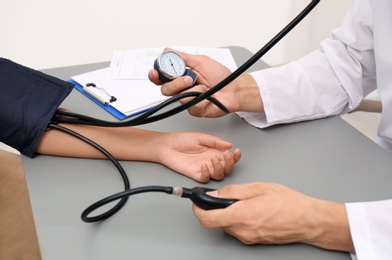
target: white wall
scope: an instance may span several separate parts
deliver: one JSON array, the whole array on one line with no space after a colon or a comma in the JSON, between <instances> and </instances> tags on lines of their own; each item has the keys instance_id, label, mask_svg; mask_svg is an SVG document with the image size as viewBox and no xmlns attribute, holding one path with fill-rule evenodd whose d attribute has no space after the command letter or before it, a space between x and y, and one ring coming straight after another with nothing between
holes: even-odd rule
<instances>
[{"instance_id":1,"label":"white wall","mask_svg":"<svg viewBox=\"0 0 392 260\"><path fill-rule=\"evenodd\" d=\"M37 69L65 66L110 60L113 51L136 48L182 45L215 47L220 46L241 45L255 52L272 37L310 1L302 0L276 0L272 1L260 0L200 0L196 1L176 0L109 0L0 0L0 56L8 58L25 65ZM270 52L263 59L272 65L280 64L301 56L316 47L318 42L323 38L329 36L329 30L339 25L343 14L352 0L322 0L314 13Z\"/></svg>"},{"instance_id":2,"label":"white wall","mask_svg":"<svg viewBox=\"0 0 392 260\"><path fill-rule=\"evenodd\" d=\"M319 47L319 44L322 40L331 36L330 31L340 26L343 20L344 14L354 1L355 0L321 0L313 12L300 24L284 39L285 48L284 49L285 52L282 61L287 62L287 61L296 59L313 50ZM303 0L290 1L291 7L291 16L294 17L303 7L309 1Z\"/></svg>"}]
</instances>

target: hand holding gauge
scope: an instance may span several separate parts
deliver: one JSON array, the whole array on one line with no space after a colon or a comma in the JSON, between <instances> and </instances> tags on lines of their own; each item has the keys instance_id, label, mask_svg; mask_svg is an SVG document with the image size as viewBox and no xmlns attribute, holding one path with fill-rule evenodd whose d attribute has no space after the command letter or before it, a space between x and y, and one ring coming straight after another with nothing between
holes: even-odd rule
<instances>
[{"instance_id":1,"label":"hand holding gauge","mask_svg":"<svg viewBox=\"0 0 392 260\"><path fill-rule=\"evenodd\" d=\"M176 78L184 76L188 76L192 77L193 81L193 86L196 81L197 75L193 71L187 68L185 62L181 56L173 51L167 50L162 52L154 62L154 69L158 71L159 79L163 82L168 82Z\"/></svg>"}]
</instances>

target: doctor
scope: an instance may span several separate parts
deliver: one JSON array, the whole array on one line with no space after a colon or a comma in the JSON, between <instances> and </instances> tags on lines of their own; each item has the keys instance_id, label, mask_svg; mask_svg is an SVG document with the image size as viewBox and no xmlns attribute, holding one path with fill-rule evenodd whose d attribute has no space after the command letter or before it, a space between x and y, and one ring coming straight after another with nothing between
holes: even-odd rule
<instances>
[{"instance_id":1,"label":"doctor","mask_svg":"<svg viewBox=\"0 0 392 260\"><path fill-rule=\"evenodd\" d=\"M242 75L226 87L214 95L218 99L232 112L236 112L252 125L262 128L277 124L289 123L320 118L349 112L356 108L367 94L377 89L382 103L382 113L378 131L377 143L391 153L392 150L392 2L387 0L357 0L348 12L341 27L333 31L333 37L322 42L320 48L295 62L279 67ZM281 244L301 242L332 250L351 251L353 259L392 259L392 200L343 204L311 198L282 185L265 183L252 183L241 185L229 185L212 194L219 197L233 197L242 200L225 209L219 210L205 211L194 205L193 210L203 226L209 228L220 227L246 244ZM204 92L225 77L231 72L219 63L204 56L195 56L181 53L187 65L198 74L198 85L191 90ZM219 117L225 115L222 111L208 101L204 101L188 109L190 114L201 117ZM173 95L192 84L190 77L184 77L162 85L162 94ZM156 71L152 70L149 75L151 81L161 85Z\"/></svg>"}]
</instances>

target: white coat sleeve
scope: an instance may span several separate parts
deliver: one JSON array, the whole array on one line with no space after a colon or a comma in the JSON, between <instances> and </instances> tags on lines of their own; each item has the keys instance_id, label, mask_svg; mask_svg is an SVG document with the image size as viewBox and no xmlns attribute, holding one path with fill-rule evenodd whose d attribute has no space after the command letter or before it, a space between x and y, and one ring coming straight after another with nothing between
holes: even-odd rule
<instances>
[{"instance_id":1,"label":"white coat sleeve","mask_svg":"<svg viewBox=\"0 0 392 260\"><path fill-rule=\"evenodd\" d=\"M350 229L354 244L355 245L356 255L353 255L353 259L376 259L378 260L391 259L392 255L392 200L386 200L382 201L353 203L346 203L346 207L348 214Z\"/></svg>"},{"instance_id":2,"label":"white coat sleeve","mask_svg":"<svg viewBox=\"0 0 392 260\"><path fill-rule=\"evenodd\" d=\"M251 74L257 82L263 101L265 113L237 113L251 124L257 127L264 127L277 124L290 123L321 118L342 113L348 110L347 102L348 98L347 92L342 88L332 70L325 54L322 50L318 50L295 62L279 67L256 72Z\"/></svg>"},{"instance_id":3,"label":"white coat sleeve","mask_svg":"<svg viewBox=\"0 0 392 260\"><path fill-rule=\"evenodd\" d=\"M376 78L375 65L371 27L372 29L371 9L369 1L358 1L348 13L342 26L338 29L333 31L333 37L322 42L319 49L296 61L280 67L263 70L251 73L258 85L263 101L265 113L256 113L238 112L238 114L251 124L257 127L265 127L276 124L288 123L316 119L345 113L357 107L364 97L376 88Z\"/></svg>"}]
</instances>

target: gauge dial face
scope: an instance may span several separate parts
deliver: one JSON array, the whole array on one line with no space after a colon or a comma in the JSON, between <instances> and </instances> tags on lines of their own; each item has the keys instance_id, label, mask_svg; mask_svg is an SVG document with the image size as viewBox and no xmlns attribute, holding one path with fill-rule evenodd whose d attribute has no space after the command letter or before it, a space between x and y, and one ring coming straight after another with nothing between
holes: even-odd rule
<instances>
[{"instance_id":1,"label":"gauge dial face","mask_svg":"<svg viewBox=\"0 0 392 260\"><path fill-rule=\"evenodd\" d=\"M172 51L164 51L160 56L158 60L159 60L159 66L161 71L166 77L171 79L179 77L183 75L184 75L186 68L185 63L181 56L180 56L176 53Z\"/></svg>"}]
</instances>

